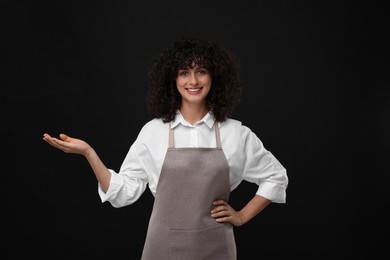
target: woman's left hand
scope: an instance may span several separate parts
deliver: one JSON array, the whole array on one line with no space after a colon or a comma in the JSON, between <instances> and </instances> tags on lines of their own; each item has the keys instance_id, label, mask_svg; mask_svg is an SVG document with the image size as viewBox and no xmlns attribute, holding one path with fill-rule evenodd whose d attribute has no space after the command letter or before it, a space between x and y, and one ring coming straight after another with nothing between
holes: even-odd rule
<instances>
[{"instance_id":1,"label":"woman's left hand","mask_svg":"<svg viewBox=\"0 0 390 260\"><path fill-rule=\"evenodd\" d=\"M228 203L223 200L217 200L212 203L214 207L211 211L211 216L218 222L228 222L234 225L235 226L240 226L244 224L245 223L244 219L242 215L239 211L234 210Z\"/></svg>"}]
</instances>

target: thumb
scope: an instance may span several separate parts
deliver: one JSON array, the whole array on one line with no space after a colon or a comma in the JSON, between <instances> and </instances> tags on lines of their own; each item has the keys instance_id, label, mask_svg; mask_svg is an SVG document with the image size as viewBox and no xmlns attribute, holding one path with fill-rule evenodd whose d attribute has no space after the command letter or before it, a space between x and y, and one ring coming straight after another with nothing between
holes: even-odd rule
<instances>
[{"instance_id":1,"label":"thumb","mask_svg":"<svg viewBox=\"0 0 390 260\"><path fill-rule=\"evenodd\" d=\"M65 141L70 137L65 134L61 133L60 136L60 138L64 141Z\"/></svg>"}]
</instances>

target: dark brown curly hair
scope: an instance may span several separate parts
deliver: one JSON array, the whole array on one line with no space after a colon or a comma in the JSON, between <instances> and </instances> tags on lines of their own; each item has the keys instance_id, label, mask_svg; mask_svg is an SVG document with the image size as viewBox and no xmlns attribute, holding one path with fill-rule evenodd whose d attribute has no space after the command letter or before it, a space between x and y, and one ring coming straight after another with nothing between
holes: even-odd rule
<instances>
[{"instance_id":1,"label":"dark brown curly hair","mask_svg":"<svg viewBox=\"0 0 390 260\"><path fill-rule=\"evenodd\" d=\"M156 118L161 118L165 122L169 122L173 120L181 104L181 97L176 85L176 80L179 70L191 68L197 66L205 68L210 72L212 81L211 88L206 98L206 106L213 114L216 120L221 122L231 115L240 99L241 91L241 83L239 79L239 70L237 61L232 53L221 45L216 43L195 38L184 38L163 49L156 59L152 62L149 72L149 86L147 98L148 109L151 115Z\"/></svg>"}]
</instances>

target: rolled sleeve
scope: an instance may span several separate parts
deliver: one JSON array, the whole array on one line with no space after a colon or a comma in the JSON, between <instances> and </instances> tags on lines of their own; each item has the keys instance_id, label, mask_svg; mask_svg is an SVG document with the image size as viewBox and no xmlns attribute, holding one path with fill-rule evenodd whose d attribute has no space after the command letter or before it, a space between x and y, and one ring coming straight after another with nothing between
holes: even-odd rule
<instances>
[{"instance_id":1,"label":"rolled sleeve","mask_svg":"<svg viewBox=\"0 0 390 260\"><path fill-rule=\"evenodd\" d=\"M105 193L101 187L100 183L98 183L98 193L102 202L103 203L111 199L114 195L114 184L115 186L114 182L113 184L114 174L116 174L113 170L109 169L108 169L111 174L111 177L108 190Z\"/></svg>"},{"instance_id":2,"label":"rolled sleeve","mask_svg":"<svg viewBox=\"0 0 390 260\"><path fill-rule=\"evenodd\" d=\"M278 203L285 203L286 201L286 187L275 183L269 182L263 182L259 184L259 187L256 193L256 194L266 198L273 202Z\"/></svg>"},{"instance_id":3,"label":"rolled sleeve","mask_svg":"<svg viewBox=\"0 0 390 260\"><path fill-rule=\"evenodd\" d=\"M108 189L105 194L101 187L99 183L98 188L98 193L100 197L102 202L108 201L115 207L122 207L133 203L138 200L146 188L148 182L143 179L137 178L132 178L122 173L117 174L117 173L110 169L111 177L110 184Z\"/></svg>"},{"instance_id":4,"label":"rolled sleeve","mask_svg":"<svg viewBox=\"0 0 390 260\"><path fill-rule=\"evenodd\" d=\"M105 193L98 183L98 193L102 202L110 202L113 207L121 207L132 204L139 199L145 190L148 182L148 177L144 169L142 162L138 156L136 151L134 147L132 146L125 159L118 174L113 169L108 169L111 174L110 185Z\"/></svg>"},{"instance_id":5,"label":"rolled sleeve","mask_svg":"<svg viewBox=\"0 0 390 260\"><path fill-rule=\"evenodd\" d=\"M259 138L252 132L251 132L247 138L246 143L246 161L244 170L243 179L258 185L258 191L255 193L277 203L286 203L286 191L288 183L287 171L286 170L270 151L266 150Z\"/></svg>"}]
</instances>

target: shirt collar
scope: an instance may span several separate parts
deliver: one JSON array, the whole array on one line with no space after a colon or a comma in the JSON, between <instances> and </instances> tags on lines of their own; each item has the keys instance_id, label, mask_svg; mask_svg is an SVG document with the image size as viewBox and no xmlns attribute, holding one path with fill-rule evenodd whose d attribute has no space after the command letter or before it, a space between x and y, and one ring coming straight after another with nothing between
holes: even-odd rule
<instances>
[{"instance_id":1,"label":"shirt collar","mask_svg":"<svg viewBox=\"0 0 390 260\"><path fill-rule=\"evenodd\" d=\"M204 123L211 129L212 129L215 119L213 115L210 111L199 121L193 125L192 125L186 121L182 115L178 109L175 118L171 123L171 127L172 129L176 127L179 124L183 124L181 125L192 127Z\"/></svg>"}]
</instances>

